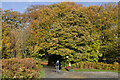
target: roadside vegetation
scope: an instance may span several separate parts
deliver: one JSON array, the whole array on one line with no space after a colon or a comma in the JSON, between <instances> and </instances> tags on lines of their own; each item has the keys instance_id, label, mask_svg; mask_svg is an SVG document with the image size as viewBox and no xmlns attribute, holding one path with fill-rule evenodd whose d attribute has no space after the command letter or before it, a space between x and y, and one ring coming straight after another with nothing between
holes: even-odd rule
<instances>
[{"instance_id":1,"label":"roadside vegetation","mask_svg":"<svg viewBox=\"0 0 120 80\"><path fill-rule=\"evenodd\" d=\"M63 70L68 67L68 62L71 62L73 70L74 69L82 69L77 71L81 71L85 70L89 71L104 70L113 70L117 71L119 70L120 62L119 45L120 47L118 35L119 37L118 31L119 33L118 25L120 21L118 21L118 17L120 17L120 14L118 13L119 7L118 9L118 4L109 3L98 6L97 5L93 6L93 5L86 7L82 6L81 4L77 4L72 2L61 2L61 3L49 5L33 5L27 8L24 14L11 10L3 10L3 12L1 8L2 19L1 24L2 22L2 31L1 29L2 34L0 38L1 38L2 43L0 43L2 46L0 49L2 52L2 68L3 78L37 78L40 76L44 75L44 70L43 72L42 67L39 63L39 61L41 61L40 63L46 65L53 64L58 60L60 61L60 65ZM67 60L66 56L70 56Z\"/></svg>"},{"instance_id":2,"label":"roadside vegetation","mask_svg":"<svg viewBox=\"0 0 120 80\"><path fill-rule=\"evenodd\" d=\"M105 70L93 69L77 69L73 71L78 72L117 72L118 73L120 71L110 70Z\"/></svg>"},{"instance_id":3,"label":"roadside vegetation","mask_svg":"<svg viewBox=\"0 0 120 80\"><path fill-rule=\"evenodd\" d=\"M44 72L41 64L37 62L33 59L29 58L21 59L16 58L13 58L9 59L2 59L2 78L40 78L44 76Z\"/></svg>"}]
</instances>

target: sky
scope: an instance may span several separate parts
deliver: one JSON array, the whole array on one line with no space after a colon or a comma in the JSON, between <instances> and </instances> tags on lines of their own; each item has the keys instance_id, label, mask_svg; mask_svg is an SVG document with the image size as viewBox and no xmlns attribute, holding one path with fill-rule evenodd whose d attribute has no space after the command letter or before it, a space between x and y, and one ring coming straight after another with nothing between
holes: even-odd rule
<instances>
[{"instance_id":1,"label":"sky","mask_svg":"<svg viewBox=\"0 0 120 80\"><path fill-rule=\"evenodd\" d=\"M56 2L57 1L58 2L65 1L78 2L119 2L119 0L1 0L1 2Z\"/></svg>"},{"instance_id":2,"label":"sky","mask_svg":"<svg viewBox=\"0 0 120 80\"><path fill-rule=\"evenodd\" d=\"M49 0L46 0L48 1L44 0L45 1L47 2L45 2L38 0L33 0L35 1L31 0L24 0L26 1L20 0L15 1L17 0L2 0L0 4L0 6L1 6L3 10L13 9L13 11L17 11L21 13L25 13L24 12L26 9L27 8L31 5L50 5L53 4L62 2L59 0L56 2L53 1L55 0L51 0L49 3ZM100 1L96 2L97 0L86 0L82 1L84 0L81 0L77 1L79 0L75 0L73 1L77 4L82 4L82 5L87 7L91 5L99 5L107 3L114 1L114 2L118 2L118 0L111 0L113 1L110 0L106 0L102 1L104 0L99 0ZM72 0L68 0L71 1L72 3Z\"/></svg>"}]
</instances>

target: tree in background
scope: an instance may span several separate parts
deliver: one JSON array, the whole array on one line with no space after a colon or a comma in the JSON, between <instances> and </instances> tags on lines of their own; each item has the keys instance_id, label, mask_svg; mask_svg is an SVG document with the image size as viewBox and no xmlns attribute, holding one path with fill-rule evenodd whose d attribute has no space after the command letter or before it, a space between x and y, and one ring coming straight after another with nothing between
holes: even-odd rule
<instances>
[{"instance_id":1,"label":"tree in background","mask_svg":"<svg viewBox=\"0 0 120 80\"><path fill-rule=\"evenodd\" d=\"M25 27L25 22L21 14L17 12L15 12L11 10L5 10L4 12L3 10L2 23L2 54L3 58L11 58L9 57L23 56L21 55L25 53L21 52L21 50L23 51L26 50L22 48L26 46L25 43L27 39L26 35L25 32L26 34Z\"/></svg>"},{"instance_id":2,"label":"tree in background","mask_svg":"<svg viewBox=\"0 0 120 80\"><path fill-rule=\"evenodd\" d=\"M3 58L7 58L21 56L28 57L26 56L32 57L45 58L49 56L54 54L63 56L65 58L66 54L70 56L69 60L74 62L85 61L89 61L96 62L100 61L110 63L112 63L116 61L119 62L119 55L118 50L120 49L116 46L118 43L118 11L118 5L114 4L107 4L98 6L94 6L84 7L82 5L69 2L62 2L62 3L50 5L44 6L46 5L35 5L37 6L32 5L31 7L27 8L27 11L23 14L10 10L6 10L2 12L3 16L2 17L2 33L3 31L2 38L2 50L3 54L2 56Z\"/></svg>"},{"instance_id":3,"label":"tree in background","mask_svg":"<svg viewBox=\"0 0 120 80\"><path fill-rule=\"evenodd\" d=\"M118 30L117 32L118 26L118 5L114 4L110 4L112 3L108 4L107 4L99 6L90 6L86 8L86 12L88 15L90 21L93 25L93 28L94 32L92 33L97 32L98 37L99 35L98 41L100 41L100 47L99 52L102 53L103 57L102 55L102 58L99 60L102 61L109 63L114 62L119 60L114 58L109 56L108 57L108 53L110 55L118 55L118 46L114 47L113 47L115 43L118 44L118 40L117 35L118 37ZM110 48L109 49L113 48L113 51L107 49L109 48L107 47L112 47Z\"/></svg>"}]
</instances>

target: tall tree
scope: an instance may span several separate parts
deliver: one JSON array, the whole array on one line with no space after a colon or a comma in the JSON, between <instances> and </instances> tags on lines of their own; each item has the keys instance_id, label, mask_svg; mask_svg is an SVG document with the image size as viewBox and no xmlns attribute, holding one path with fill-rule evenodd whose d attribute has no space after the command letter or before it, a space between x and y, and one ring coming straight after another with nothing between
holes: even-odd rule
<instances>
[{"instance_id":1,"label":"tall tree","mask_svg":"<svg viewBox=\"0 0 120 80\"><path fill-rule=\"evenodd\" d=\"M69 15L66 15L61 21L61 22L54 24L52 29L51 31L54 35L50 40L50 41L52 45L50 48L49 53L50 54L54 54L63 56L65 59L66 55L69 55L69 60L72 61L77 62L82 60L87 61L90 53L88 52L89 44L90 40L91 42L90 34L91 26L92 26L89 22L86 16L83 12L74 12L73 10L73 13Z\"/></svg>"}]
</instances>

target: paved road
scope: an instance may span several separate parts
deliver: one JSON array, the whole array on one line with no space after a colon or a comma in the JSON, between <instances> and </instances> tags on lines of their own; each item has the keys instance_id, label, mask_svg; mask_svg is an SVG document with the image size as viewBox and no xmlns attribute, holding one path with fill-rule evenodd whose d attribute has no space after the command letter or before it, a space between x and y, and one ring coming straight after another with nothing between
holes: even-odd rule
<instances>
[{"instance_id":1,"label":"paved road","mask_svg":"<svg viewBox=\"0 0 120 80\"><path fill-rule=\"evenodd\" d=\"M112 72L69 72L65 71L55 72L55 68L53 67L44 67L45 73L45 77L43 78L118 78L118 73Z\"/></svg>"},{"instance_id":2,"label":"paved road","mask_svg":"<svg viewBox=\"0 0 120 80\"><path fill-rule=\"evenodd\" d=\"M43 78L63 78L65 71L56 72L54 67L44 67L45 73L45 77Z\"/></svg>"}]
</instances>

